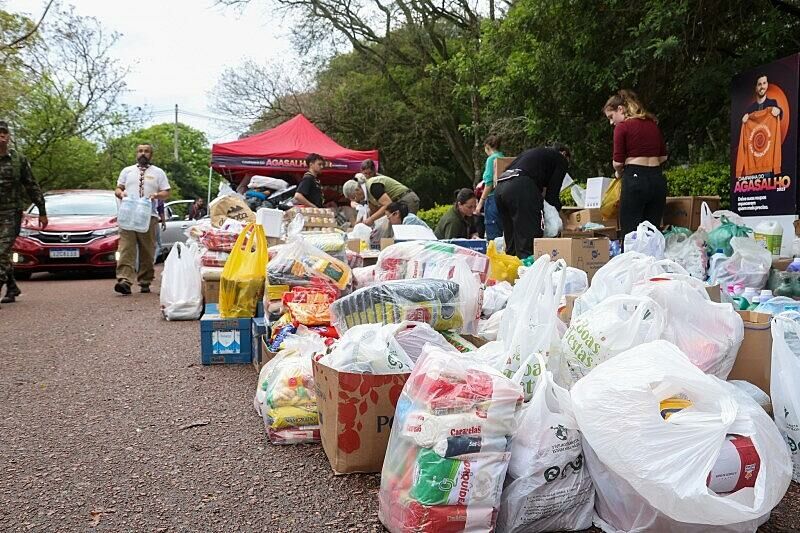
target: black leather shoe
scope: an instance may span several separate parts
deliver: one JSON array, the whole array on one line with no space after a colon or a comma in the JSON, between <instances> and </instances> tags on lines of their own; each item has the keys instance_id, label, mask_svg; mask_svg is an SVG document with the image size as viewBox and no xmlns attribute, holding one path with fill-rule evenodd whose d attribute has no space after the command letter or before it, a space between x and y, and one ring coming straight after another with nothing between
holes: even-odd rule
<instances>
[{"instance_id":1,"label":"black leather shoe","mask_svg":"<svg viewBox=\"0 0 800 533\"><path fill-rule=\"evenodd\" d=\"M142 285L140 289L140 292L143 293L151 293L151 290L149 285Z\"/></svg>"},{"instance_id":2,"label":"black leather shoe","mask_svg":"<svg viewBox=\"0 0 800 533\"><path fill-rule=\"evenodd\" d=\"M12 294L12 295L7 294L6 296L1 299L0 298L0 303L6 304L7 303L14 303L15 301L16 296Z\"/></svg>"},{"instance_id":3,"label":"black leather shoe","mask_svg":"<svg viewBox=\"0 0 800 533\"><path fill-rule=\"evenodd\" d=\"M130 295L131 293L131 285L122 281L120 281L115 284L114 289L117 292L123 295Z\"/></svg>"}]
</instances>

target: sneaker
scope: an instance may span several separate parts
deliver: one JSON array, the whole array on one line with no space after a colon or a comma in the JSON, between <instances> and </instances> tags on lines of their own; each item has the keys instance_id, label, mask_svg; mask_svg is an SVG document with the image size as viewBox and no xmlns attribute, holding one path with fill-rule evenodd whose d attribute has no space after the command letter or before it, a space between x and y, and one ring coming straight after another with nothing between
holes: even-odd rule
<instances>
[{"instance_id":1,"label":"sneaker","mask_svg":"<svg viewBox=\"0 0 800 533\"><path fill-rule=\"evenodd\" d=\"M6 291L6 296L9 297L14 297L14 298L21 295L21 291L17 286L11 287L7 286Z\"/></svg>"},{"instance_id":2,"label":"sneaker","mask_svg":"<svg viewBox=\"0 0 800 533\"><path fill-rule=\"evenodd\" d=\"M16 295L7 293L6 296L1 299L0 298L0 303L14 303L15 301Z\"/></svg>"},{"instance_id":3,"label":"sneaker","mask_svg":"<svg viewBox=\"0 0 800 533\"><path fill-rule=\"evenodd\" d=\"M151 293L151 290L149 285L142 285L140 289L140 292L143 293Z\"/></svg>"},{"instance_id":4,"label":"sneaker","mask_svg":"<svg viewBox=\"0 0 800 533\"><path fill-rule=\"evenodd\" d=\"M119 281L115 284L114 289L115 291L123 295L131 295L131 288L130 284L126 283L123 281Z\"/></svg>"}]
</instances>

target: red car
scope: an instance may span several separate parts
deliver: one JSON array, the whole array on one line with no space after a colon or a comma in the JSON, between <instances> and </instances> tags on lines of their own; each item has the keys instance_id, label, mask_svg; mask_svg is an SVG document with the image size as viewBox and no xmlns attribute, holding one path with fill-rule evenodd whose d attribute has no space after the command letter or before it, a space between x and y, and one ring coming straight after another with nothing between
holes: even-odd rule
<instances>
[{"instance_id":1,"label":"red car","mask_svg":"<svg viewBox=\"0 0 800 533\"><path fill-rule=\"evenodd\" d=\"M117 221L118 202L113 192L104 190L61 190L44 194L49 225L43 230L38 226L38 208L32 205L23 215L21 231L14 244L12 258L16 278L24 279L36 272L50 272L67 270L112 272L116 267L118 243L119 239Z\"/></svg>"}]
</instances>

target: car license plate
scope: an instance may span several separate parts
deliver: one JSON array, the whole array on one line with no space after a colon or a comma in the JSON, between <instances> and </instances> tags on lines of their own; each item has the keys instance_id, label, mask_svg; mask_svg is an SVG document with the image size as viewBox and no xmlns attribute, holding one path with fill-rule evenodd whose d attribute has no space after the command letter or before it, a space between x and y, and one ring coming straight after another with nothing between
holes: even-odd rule
<instances>
[{"instance_id":1,"label":"car license plate","mask_svg":"<svg viewBox=\"0 0 800 533\"><path fill-rule=\"evenodd\" d=\"M50 258L78 258L80 255L78 249L50 249L49 254Z\"/></svg>"}]
</instances>

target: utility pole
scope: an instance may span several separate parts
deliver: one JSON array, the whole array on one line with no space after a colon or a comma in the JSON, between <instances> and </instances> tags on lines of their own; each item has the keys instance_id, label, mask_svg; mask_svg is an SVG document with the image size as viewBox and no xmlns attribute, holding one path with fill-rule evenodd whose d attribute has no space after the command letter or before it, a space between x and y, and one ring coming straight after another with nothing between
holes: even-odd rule
<instances>
[{"instance_id":1,"label":"utility pole","mask_svg":"<svg viewBox=\"0 0 800 533\"><path fill-rule=\"evenodd\" d=\"M174 158L177 163L179 161L178 138L178 104L175 104L175 111L174 134Z\"/></svg>"}]
</instances>

